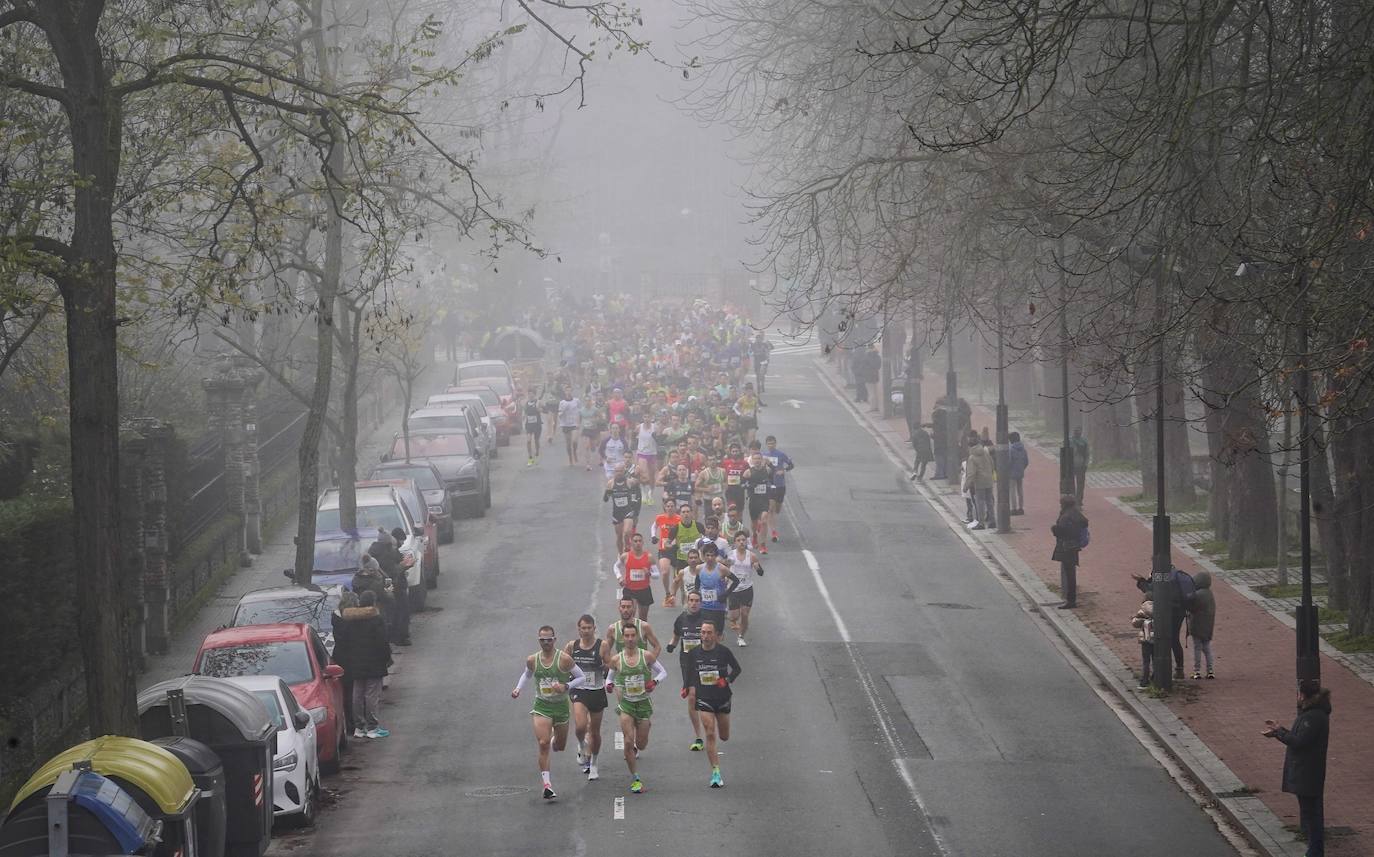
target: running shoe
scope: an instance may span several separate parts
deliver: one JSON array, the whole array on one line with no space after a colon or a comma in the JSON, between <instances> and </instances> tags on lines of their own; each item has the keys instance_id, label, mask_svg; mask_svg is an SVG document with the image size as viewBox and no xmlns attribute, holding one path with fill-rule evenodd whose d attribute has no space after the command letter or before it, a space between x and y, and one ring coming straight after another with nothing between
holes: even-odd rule
<instances>
[{"instance_id":1,"label":"running shoe","mask_svg":"<svg viewBox=\"0 0 1374 857\"><path fill-rule=\"evenodd\" d=\"M716 789L724 787L724 785L722 776L718 768L713 768L709 783L710 788Z\"/></svg>"},{"instance_id":2,"label":"running shoe","mask_svg":"<svg viewBox=\"0 0 1374 857\"><path fill-rule=\"evenodd\" d=\"M768 555L768 549L765 544L760 544L759 550L762 555Z\"/></svg>"},{"instance_id":3,"label":"running shoe","mask_svg":"<svg viewBox=\"0 0 1374 857\"><path fill-rule=\"evenodd\" d=\"M546 800L551 800L557 797L555 792L550 785L545 785L543 789L543 798Z\"/></svg>"},{"instance_id":4,"label":"running shoe","mask_svg":"<svg viewBox=\"0 0 1374 857\"><path fill-rule=\"evenodd\" d=\"M636 774L629 788L630 792L638 794L643 791L643 784L641 778Z\"/></svg>"},{"instance_id":5,"label":"running shoe","mask_svg":"<svg viewBox=\"0 0 1374 857\"><path fill-rule=\"evenodd\" d=\"M366 737L370 739L383 738L390 736L390 731L380 727L377 727L367 731Z\"/></svg>"},{"instance_id":6,"label":"running shoe","mask_svg":"<svg viewBox=\"0 0 1374 857\"><path fill-rule=\"evenodd\" d=\"M594 781L599 780L599 773L596 765L591 765L587 770L587 781Z\"/></svg>"},{"instance_id":7,"label":"running shoe","mask_svg":"<svg viewBox=\"0 0 1374 857\"><path fill-rule=\"evenodd\" d=\"M779 535L776 530L771 530L771 538L772 542L776 543L778 541Z\"/></svg>"},{"instance_id":8,"label":"running shoe","mask_svg":"<svg viewBox=\"0 0 1374 857\"><path fill-rule=\"evenodd\" d=\"M589 760L579 748L576 757L578 766L583 768L585 773L586 766L590 764Z\"/></svg>"},{"instance_id":9,"label":"running shoe","mask_svg":"<svg viewBox=\"0 0 1374 857\"><path fill-rule=\"evenodd\" d=\"M527 467L531 467L534 466L535 461L532 457L527 459Z\"/></svg>"},{"instance_id":10,"label":"running shoe","mask_svg":"<svg viewBox=\"0 0 1374 857\"><path fill-rule=\"evenodd\" d=\"M704 748L704 743L702 738L695 738L688 749L694 751L702 751Z\"/></svg>"},{"instance_id":11,"label":"running shoe","mask_svg":"<svg viewBox=\"0 0 1374 857\"><path fill-rule=\"evenodd\" d=\"M359 728L355 728L352 733L353 737L361 739L367 737L366 730Z\"/></svg>"},{"instance_id":12,"label":"running shoe","mask_svg":"<svg viewBox=\"0 0 1374 857\"><path fill-rule=\"evenodd\" d=\"M741 636L737 638L737 643L739 647L747 647L748 644L745 638Z\"/></svg>"}]
</instances>

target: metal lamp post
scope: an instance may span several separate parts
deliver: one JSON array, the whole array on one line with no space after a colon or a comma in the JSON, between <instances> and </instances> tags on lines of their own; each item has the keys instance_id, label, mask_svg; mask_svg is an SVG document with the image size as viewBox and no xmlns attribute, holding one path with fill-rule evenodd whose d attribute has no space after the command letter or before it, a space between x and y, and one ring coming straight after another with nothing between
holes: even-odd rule
<instances>
[{"instance_id":1,"label":"metal lamp post","mask_svg":"<svg viewBox=\"0 0 1374 857\"><path fill-rule=\"evenodd\" d=\"M1058 254L1061 261L1061 301L1060 324L1061 348L1061 375L1063 442L1060 452L1060 495L1075 496L1073 452L1071 442L1069 387L1069 361L1070 345L1068 329L1068 281L1067 272L1063 270L1064 240L1062 234L1058 240Z\"/></svg>"},{"instance_id":2,"label":"metal lamp post","mask_svg":"<svg viewBox=\"0 0 1374 857\"><path fill-rule=\"evenodd\" d=\"M960 468L961 461L960 448L963 439L960 435L961 427L960 410L958 406L958 386L955 362L952 316L947 323L947 354L948 364L946 376L946 447L945 452L946 478L948 482L961 489Z\"/></svg>"},{"instance_id":3,"label":"metal lamp post","mask_svg":"<svg viewBox=\"0 0 1374 857\"><path fill-rule=\"evenodd\" d=\"M1009 469L1009 416L1005 393L1005 359L1003 311L1003 281L999 276L996 299L997 321L997 378L998 400L995 411L997 493L996 504L996 532L1007 535L1012 529L1010 524L1011 508L1009 493L1010 482Z\"/></svg>"},{"instance_id":4,"label":"metal lamp post","mask_svg":"<svg viewBox=\"0 0 1374 857\"><path fill-rule=\"evenodd\" d=\"M1165 399L1164 395L1165 361L1164 301L1165 297L1165 256L1161 247L1156 264L1155 291L1155 317L1157 333L1155 426L1156 508L1153 525L1151 592L1155 638L1152 685L1162 690L1171 690L1173 680L1172 647L1173 592L1171 548L1171 522L1166 510L1165 456Z\"/></svg>"}]
</instances>

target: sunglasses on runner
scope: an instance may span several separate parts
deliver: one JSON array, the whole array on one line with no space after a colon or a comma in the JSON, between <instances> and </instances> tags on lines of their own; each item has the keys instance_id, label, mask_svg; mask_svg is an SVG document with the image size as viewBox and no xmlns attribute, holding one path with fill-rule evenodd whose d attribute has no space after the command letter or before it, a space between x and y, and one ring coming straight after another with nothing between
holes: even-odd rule
<instances>
[{"instance_id":1,"label":"sunglasses on runner","mask_svg":"<svg viewBox=\"0 0 1374 857\"><path fill-rule=\"evenodd\" d=\"M555 642L555 637L539 637L537 642L544 643L551 643Z\"/></svg>"}]
</instances>

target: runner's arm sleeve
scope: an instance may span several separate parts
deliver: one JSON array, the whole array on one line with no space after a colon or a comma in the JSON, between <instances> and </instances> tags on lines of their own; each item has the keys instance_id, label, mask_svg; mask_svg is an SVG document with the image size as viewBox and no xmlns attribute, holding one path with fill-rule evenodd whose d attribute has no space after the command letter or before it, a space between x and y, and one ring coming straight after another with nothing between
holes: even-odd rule
<instances>
[{"instance_id":1,"label":"runner's arm sleeve","mask_svg":"<svg viewBox=\"0 0 1374 857\"><path fill-rule=\"evenodd\" d=\"M742 669L733 652L729 652L727 664L729 673L726 677L728 682L733 683L742 673Z\"/></svg>"},{"instance_id":2,"label":"runner's arm sleeve","mask_svg":"<svg viewBox=\"0 0 1374 857\"><path fill-rule=\"evenodd\" d=\"M587 676L575 662L570 670L571 679L567 684L567 689L571 690L585 687Z\"/></svg>"},{"instance_id":3,"label":"runner's arm sleeve","mask_svg":"<svg viewBox=\"0 0 1374 857\"><path fill-rule=\"evenodd\" d=\"M517 682L515 689L522 692L529 683L533 676L532 671L527 666L521 674Z\"/></svg>"},{"instance_id":4,"label":"runner's arm sleeve","mask_svg":"<svg viewBox=\"0 0 1374 857\"><path fill-rule=\"evenodd\" d=\"M616 672L615 668L609 668L606 675L605 680L605 685L610 685L614 684L614 680Z\"/></svg>"},{"instance_id":5,"label":"runner's arm sleeve","mask_svg":"<svg viewBox=\"0 0 1374 857\"><path fill-rule=\"evenodd\" d=\"M727 570L725 574L729 578L731 582L726 591L725 596L727 597L733 593L740 583L739 578Z\"/></svg>"},{"instance_id":6,"label":"runner's arm sleeve","mask_svg":"<svg viewBox=\"0 0 1374 857\"><path fill-rule=\"evenodd\" d=\"M664 680L668 677L668 673L666 669L659 660L655 660L652 670L652 677L655 682L660 682Z\"/></svg>"}]
</instances>

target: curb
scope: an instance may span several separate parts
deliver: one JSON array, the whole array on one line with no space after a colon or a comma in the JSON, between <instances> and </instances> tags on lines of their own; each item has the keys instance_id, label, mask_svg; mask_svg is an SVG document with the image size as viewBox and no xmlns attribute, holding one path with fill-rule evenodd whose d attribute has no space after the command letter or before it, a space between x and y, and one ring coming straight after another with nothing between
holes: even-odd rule
<instances>
[{"instance_id":1,"label":"curb","mask_svg":"<svg viewBox=\"0 0 1374 857\"><path fill-rule=\"evenodd\" d=\"M985 538L976 538L959 525L945 493L919 481L912 486L981 559L995 567L1001 577L1014 584L1028 602L1028 610L1041 616L1107 689L1137 718L1163 751L1184 771L1203 796L1238 829L1251 846L1272 857L1302 857L1307 849L1284 826L1282 821L1257 796L1248 793L1245 784L1162 701L1143 697L1133 689L1135 678L1130 669L1075 615L1041 609L1060 600L1019 555L1009 549L994 533L984 531ZM856 408L843 394L821 359L813 360L823 384L855 418L868 428L883 449L905 465L906 457L863 409Z\"/></svg>"}]
</instances>

